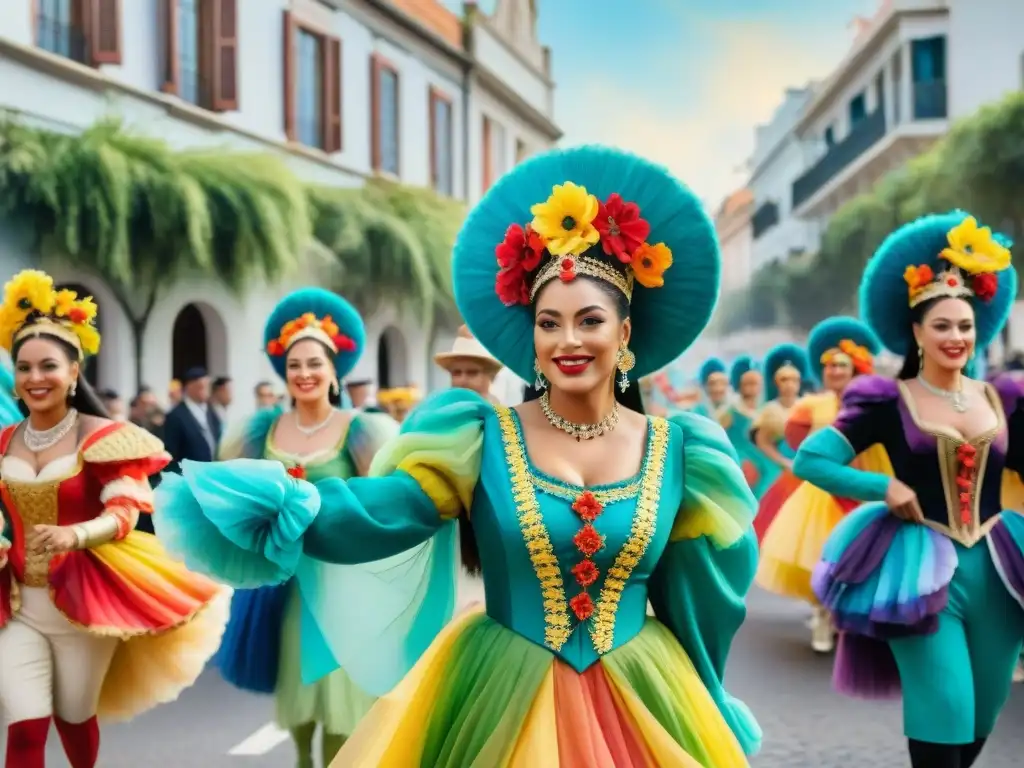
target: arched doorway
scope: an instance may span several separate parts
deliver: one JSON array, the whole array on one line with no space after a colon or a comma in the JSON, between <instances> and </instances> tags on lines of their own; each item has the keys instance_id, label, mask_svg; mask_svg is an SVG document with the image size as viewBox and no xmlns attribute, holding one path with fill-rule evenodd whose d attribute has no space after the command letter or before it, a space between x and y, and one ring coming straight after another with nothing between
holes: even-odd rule
<instances>
[{"instance_id":1,"label":"arched doorway","mask_svg":"<svg viewBox=\"0 0 1024 768\"><path fill-rule=\"evenodd\" d=\"M172 376L180 380L187 371L194 367L202 367L208 369L208 330L203 313L197 305L189 303L182 308L175 319L172 336Z\"/></svg>"},{"instance_id":2,"label":"arched doorway","mask_svg":"<svg viewBox=\"0 0 1024 768\"><path fill-rule=\"evenodd\" d=\"M94 388L98 386L98 365L99 355L102 355L104 347L101 342L100 351L98 355L87 358L84 364L84 374L87 381ZM76 292L79 298L84 298L92 295L92 291L81 284L73 283L64 283L56 285L57 290L67 289ZM96 329L102 337L103 331L103 308L97 300L93 297L98 307L97 316L95 322Z\"/></svg>"},{"instance_id":3,"label":"arched doorway","mask_svg":"<svg viewBox=\"0 0 1024 768\"><path fill-rule=\"evenodd\" d=\"M380 389L408 386L410 382L407 366L407 352L404 338L399 330L393 327L388 327L382 333L379 340L377 350L377 384Z\"/></svg>"}]
</instances>

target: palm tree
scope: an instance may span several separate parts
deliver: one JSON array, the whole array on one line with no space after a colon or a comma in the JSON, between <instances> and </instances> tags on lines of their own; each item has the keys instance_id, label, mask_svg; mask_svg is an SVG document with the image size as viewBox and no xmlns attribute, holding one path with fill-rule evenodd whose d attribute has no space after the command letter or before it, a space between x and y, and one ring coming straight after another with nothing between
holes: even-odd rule
<instances>
[{"instance_id":1,"label":"palm tree","mask_svg":"<svg viewBox=\"0 0 1024 768\"><path fill-rule=\"evenodd\" d=\"M8 122L0 127L0 214L27 223L37 235L39 248L48 256L64 259L104 280L130 320L134 336L136 384L141 385L142 344L146 327L162 289L184 274L208 274L238 292L252 279L273 279L298 265L311 240L310 220L304 188L282 163L269 156L209 152L174 152L162 141L125 132L116 121L104 121L74 136Z\"/></svg>"}]
</instances>

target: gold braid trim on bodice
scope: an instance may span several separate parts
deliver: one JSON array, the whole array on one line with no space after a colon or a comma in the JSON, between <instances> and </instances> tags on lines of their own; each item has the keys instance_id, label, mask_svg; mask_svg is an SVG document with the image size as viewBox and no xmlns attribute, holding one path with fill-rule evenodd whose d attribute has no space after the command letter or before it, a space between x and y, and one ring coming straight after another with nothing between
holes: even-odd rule
<instances>
[{"instance_id":1,"label":"gold braid trim on bodice","mask_svg":"<svg viewBox=\"0 0 1024 768\"><path fill-rule=\"evenodd\" d=\"M31 536L35 525L58 525L59 501L59 492L61 484L67 477L60 477L51 481L35 482L25 482L5 480L5 486L16 509L10 513L18 515L22 523L25 539ZM47 587L50 557L32 552L26 545L25 550L24 580L25 586L38 587Z\"/></svg>"}]
</instances>

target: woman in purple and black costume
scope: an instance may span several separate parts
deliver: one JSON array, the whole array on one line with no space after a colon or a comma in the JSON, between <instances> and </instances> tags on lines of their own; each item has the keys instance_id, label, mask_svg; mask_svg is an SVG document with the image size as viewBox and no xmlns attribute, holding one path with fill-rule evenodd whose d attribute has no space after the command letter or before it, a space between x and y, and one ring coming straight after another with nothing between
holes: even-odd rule
<instances>
[{"instance_id":1,"label":"woman in purple and black costume","mask_svg":"<svg viewBox=\"0 0 1024 768\"><path fill-rule=\"evenodd\" d=\"M993 385L967 377L972 359L1002 331L1018 289L1007 242L962 212L926 216L893 232L869 261L861 285L861 314L891 352L906 356L898 381L862 376L845 391L842 410L833 426L808 437L795 458L795 474L835 495L873 502L850 513L831 534L814 577L814 589L842 632L834 680L839 691L868 699L903 693L904 728L914 768L966 768L974 764L1009 694L1012 673L1024 635L1024 516L1002 508L1000 496L1003 469L1024 469L1024 403L1019 386L1005 379ZM884 446L893 464L895 478L847 467L853 457L875 444Z\"/></svg>"}]
</instances>

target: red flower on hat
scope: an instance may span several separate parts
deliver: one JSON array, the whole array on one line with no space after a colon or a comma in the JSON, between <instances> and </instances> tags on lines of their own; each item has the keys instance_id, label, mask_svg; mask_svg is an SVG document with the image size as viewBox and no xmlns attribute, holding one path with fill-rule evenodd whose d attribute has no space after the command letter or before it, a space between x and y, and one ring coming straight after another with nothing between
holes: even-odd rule
<instances>
[{"instance_id":1,"label":"red flower on hat","mask_svg":"<svg viewBox=\"0 0 1024 768\"><path fill-rule=\"evenodd\" d=\"M599 204L598 213L593 223L600 235L600 242L606 255L614 255L621 263L630 264L635 251L647 238L651 229L650 224L640 216L640 209L634 202L625 202L618 193L612 193L605 202Z\"/></svg>"},{"instance_id":2,"label":"red flower on hat","mask_svg":"<svg viewBox=\"0 0 1024 768\"><path fill-rule=\"evenodd\" d=\"M275 339L268 342L266 349L267 353L272 356L281 356L285 354L285 349L283 344L279 340Z\"/></svg>"},{"instance_id":3,"label":"red flower on hat","mask_svg":"<svg viewBox=\"0 0 1024 768\"><path fill-rule=\"evenodd\" d=\"M988 302L995 296L998 288L998 279L996 275L992 273L983 273L975 276L972 282L972 289L975 295L983 301Z\"/></svg>"},{"instance_id":4,"label":"red flower on hat","mask_svg":"<svg viewBox=\"0 0 1024 768\"><path fill-rule=\"evenodd\" d=\"M513 224L507 229L504 240L496 248L496 256L499 266L499 270L496 280L496 292L504 305L529 304L529 294L526 284L526 275L538 267L546 246L544 239L528 225L524 228L517 224Z\"/></svg>"},{"instance_id":5,"label":"red flower on hat","mask_svg":"<svg viewBox=\"0 0 1024 768\"><path fill-rule=\"evenodd\" d=\"M357 348L354 340L347 336L339 333L334 336L332 340L338 352L354 352Z\"/></svg>"}]
</instances>

